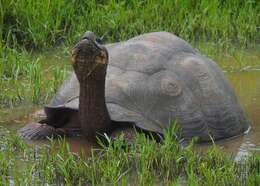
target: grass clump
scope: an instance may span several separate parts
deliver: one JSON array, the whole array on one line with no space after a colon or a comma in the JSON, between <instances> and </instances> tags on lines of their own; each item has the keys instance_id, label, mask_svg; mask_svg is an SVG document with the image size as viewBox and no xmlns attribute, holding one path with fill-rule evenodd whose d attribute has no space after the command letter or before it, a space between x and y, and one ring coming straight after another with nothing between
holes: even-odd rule
<instances>
[{"instance_id":1,"label":"grass clump","mask_svg":"<svg viewBox=\"0 0 260 186\"><path fill-rule=\"evenodd\" d=\"M0 20L0 26L2 29L0 35L1 40L5 43L10 44L18 43L19 45L28 47L39 48L56 45L65 41L72 42L87 30L92 30L101 35L108 32L108 40L113 41L123 40L142 33L161 30L172 32L190 42L198 40L208 40L220 43L226 46L231 43L238 43L245 45L259 42L259 30L260 22L259 18L260 6L259 1L255 0L238 0L234 1L216 0L191 1L165 0L159 3L155 0L147 0L143 1L131 0L116 1L116 0L101 1L91 0L87 1L49 0L36 1L32 0L2 0L0 5L1 9Z\"/></svg>"},{"instance_id":2,"label":"grass clump","mask_svg":"<svg viewBox=\"0 0 260 186\"><path fill-rule=\"evenodd\" d=\"M4 47L0 53L0 91L1 89L0 98L0 108L13 107L23 103L23 104L28 103L40 104L44 103L51 98L57 90L58 86L63 82L68 73L68 65L64 64L61 59L57 59L60 64L61 65L57 65L57 61L51 64L52 60L48 63L42 61L43 57L39 55L36 57L32 57L29 53L24 50L19 52L16 50L8 47Z\"/></svg>"}]
</instances>

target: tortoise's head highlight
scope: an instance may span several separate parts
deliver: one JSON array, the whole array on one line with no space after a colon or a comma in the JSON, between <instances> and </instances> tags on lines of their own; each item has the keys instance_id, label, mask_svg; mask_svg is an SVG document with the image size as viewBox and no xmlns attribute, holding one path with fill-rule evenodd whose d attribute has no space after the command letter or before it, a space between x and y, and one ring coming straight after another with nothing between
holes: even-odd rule
<instances>
[{"instance_id":1,"label":"tortoise's head highlight","mask_svg":"<svg viewBox=\"0 0 260 186\"><path fill-rule=\"evenodd\" d=\"M108 54L107 50L102 44L101 39L96 36L93 32L87 31L84 35L80 40L74 47L72 51L72 64L76 74L79 80L83 78L86 78L87 76L94 75L93 73L97 73L101 70L102 70L106 69L108 62Z\"/></svg>"}]
</instances>

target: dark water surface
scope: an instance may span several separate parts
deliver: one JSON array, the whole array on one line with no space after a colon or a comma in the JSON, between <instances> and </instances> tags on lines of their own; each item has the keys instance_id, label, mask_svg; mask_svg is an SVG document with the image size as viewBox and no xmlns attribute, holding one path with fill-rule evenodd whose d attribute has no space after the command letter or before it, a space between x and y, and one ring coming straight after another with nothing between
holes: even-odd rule
<instances>
[{"instance_id":1,"label":"dark water surface","mask_svg":"<svg viewBox=\"0 0 260 186\"><path fill-rule=\"evenodd\" d=\"M240 101L240 102L252 124L251 129L249 133L242 136L231 139L226 140L217 142L217 145L222 148L224 152L231 153L239 159L247 155L251 152L258 151L260 152L260 70L253 70L255 71L236 72L230 73L226 73L226 76L230 82L231 85L234 89ZM37 120L37 116L35 117L32 113L40 108L25 107L21 107L10 110L0 110L0 125L5 127L13 131L15 131L27 123ZM92 146L94 145L79 137L77 138L67 139L67 141L71 146L71 150L74 152L78 152L83 150L87 153L89 153ZM45 140L46 141L31 142L27 143L40 144L45 144L49 142ZM208 145L202 145L198 147L203 150L208 148Z\"/></svg>"}]
</instances>

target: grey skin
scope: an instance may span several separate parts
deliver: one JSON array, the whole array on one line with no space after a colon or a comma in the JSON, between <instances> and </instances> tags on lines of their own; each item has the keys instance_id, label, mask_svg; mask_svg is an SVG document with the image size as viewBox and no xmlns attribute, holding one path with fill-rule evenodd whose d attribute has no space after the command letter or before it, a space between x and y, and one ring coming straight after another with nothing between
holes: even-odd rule
<instances>
[{"instance_id":1,"label":"grey skin","mask_svg":"<svg viewBox=\"0 0 260 186\"><path fill-rule=\"evenodd\" d=\"M211 60L202 55L191 47L187 42L170 33L164 32L155 32L141 35L123 42L105 45L109 55L108 65L106 73L105 86L105 99L107 110L112 121L112 125L116 128L122 128L130 123L137 128L156 133L161 134L167 129L176 121L181 130L181 136L185 139L190 139L196 136L201 141L217 140L234 136L241 134L249 128L249 122L244 113L234 92L218 66ZM39 139L58 134L63 134L70 135L81 130L79 118L79 83L74 71L70 76L63 84L49 104L44 107L46 118L37 124L28 124L18 132L23 138L30 139ZM98 39L93 32L86 32L82 39L87 38L100 45ZM112 129L107 129L108 133ZM85 130L88 124L86 122Z\"/></svg>"}]
</instances>

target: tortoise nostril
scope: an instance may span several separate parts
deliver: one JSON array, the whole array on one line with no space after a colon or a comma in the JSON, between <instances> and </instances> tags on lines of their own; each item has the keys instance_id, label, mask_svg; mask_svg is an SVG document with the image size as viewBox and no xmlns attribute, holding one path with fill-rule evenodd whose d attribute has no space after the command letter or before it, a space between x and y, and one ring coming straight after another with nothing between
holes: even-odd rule
<instances>
[{"instance_id":1,"label":"tortoise nostril","mask_svg":"<svg viewBox=\"0 0 260 186\"><path fill-rule=\"evenodd\" d=\"M82 40L88 39L87 40L90 38L86 37L83 37Z\"/></svg>"}]
</instances>

